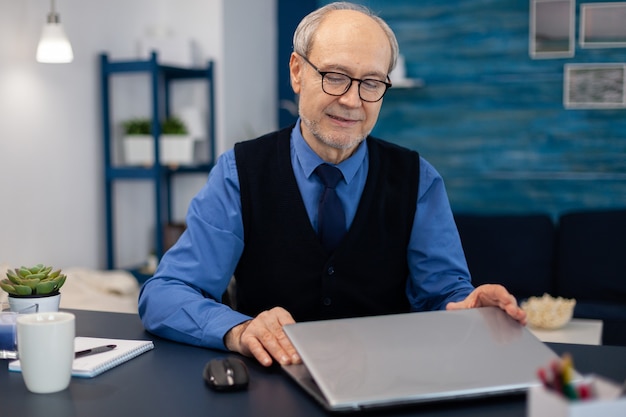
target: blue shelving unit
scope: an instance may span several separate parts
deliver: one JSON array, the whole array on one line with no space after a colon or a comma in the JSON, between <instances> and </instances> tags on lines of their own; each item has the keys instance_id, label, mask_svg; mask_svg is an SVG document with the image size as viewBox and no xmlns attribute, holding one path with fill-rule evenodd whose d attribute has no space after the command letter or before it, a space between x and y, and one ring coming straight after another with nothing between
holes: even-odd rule
<instances>
[{"instance_id":1,"label":"blue shelving unit","mask_svg":"<svg viewBox=\"0 0 626 417\"><path fill-rule=\"evenodd\" d=\"M163 253L163 226L171 222L171 196L172 180L175 175L190 173L208 173L215 162L215 135L213 62L209 60L205 68L183 68L159 64L157 53L153 52L148 60L110 61L107 54L102 54L100 58L101 78L103 147L105 176L106 232L107 267L112 269L117 267L114 252L115 245L113 204L114 200L113 185L115 181L134 180L150 181L154 187L154 211L155 217L154 246L155 254L159 259ZM152 128L154 143L154 164L150 167L140 167L116 165L113 163L112 152L111 102L110 79L117 74L128 74L130 73L143 73L150 77L152 113ZM170 115L170 95L172 84L177 81L191 79L206 80L207 84L208 110L208 142L209 162L193 165L178 166L174 168L160 164L158 140L160 133L159 121Z\"/></svg>"}]
</instances>

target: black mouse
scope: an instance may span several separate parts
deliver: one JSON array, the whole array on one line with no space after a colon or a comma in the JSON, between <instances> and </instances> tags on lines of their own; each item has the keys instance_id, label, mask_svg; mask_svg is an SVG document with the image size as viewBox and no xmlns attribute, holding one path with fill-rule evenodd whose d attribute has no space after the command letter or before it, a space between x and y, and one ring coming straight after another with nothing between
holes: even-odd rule
<instances>
[{"instance_id":1,"label":"black mouse","mask_svg":"<svg viewBox=\"0 0 626 417\"><path fill-rule=\"evenodd\" d=\"M207 385L213 389L219 391L233 391L246 389L248 385L249 379L248 371L246 365L241 359L232 357L220 358L210 360L205 366L203 373L203 377Z\"/></svg>"}]
</instances>

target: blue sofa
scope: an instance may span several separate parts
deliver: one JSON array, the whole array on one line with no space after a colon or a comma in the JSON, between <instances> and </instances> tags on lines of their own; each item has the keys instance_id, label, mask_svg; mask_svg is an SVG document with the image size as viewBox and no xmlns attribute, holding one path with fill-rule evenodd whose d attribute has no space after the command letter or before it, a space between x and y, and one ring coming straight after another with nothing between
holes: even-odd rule
<instances>
[{"instance_id":1,"label":"blue sofa","mask_svg":"<svg viewBox=\"0 0 626 417\"><path fill-rule=\"evenodd\" d=\"M579 211L564 213L555 221L547 214L528 214L484 215L456 213L455 218L473 280L476 285L487 283L501 283L520 301L531 296L540 296L544 293L578 300L573 317L599 319L604 321L602 343L610 345L626 345L626 209Z\"/></svg>"}]
</instances>

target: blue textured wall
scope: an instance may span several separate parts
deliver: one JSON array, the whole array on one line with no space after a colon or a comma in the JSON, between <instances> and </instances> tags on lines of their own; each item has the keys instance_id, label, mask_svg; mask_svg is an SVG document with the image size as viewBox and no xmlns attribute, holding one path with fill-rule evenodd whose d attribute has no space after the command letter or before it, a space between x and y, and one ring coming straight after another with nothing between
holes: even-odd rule
<instances>
[{"instance_id":1,"label":"blue textured wall","mask_svg":"<svg viewBox=\"0 0 626 417\"><path fill-rule=\"evenodd\" d=\"M567 210L590 208L626 207L626 110L565 110L563 104L563 67L565 63L626 62L626 48L582 49L577 45L574 58L532 60L528 54L529 2L519 0L459 0L439 1L380 0L376 1L359 1L377 11L395 31L407 64L407 77L424 79L425 87L416 89L391 89L386 96L375 135L417 150L437 167L444 177L453 208L456 212L547 212L555 216Z\"/></svg>"}]
</instances>

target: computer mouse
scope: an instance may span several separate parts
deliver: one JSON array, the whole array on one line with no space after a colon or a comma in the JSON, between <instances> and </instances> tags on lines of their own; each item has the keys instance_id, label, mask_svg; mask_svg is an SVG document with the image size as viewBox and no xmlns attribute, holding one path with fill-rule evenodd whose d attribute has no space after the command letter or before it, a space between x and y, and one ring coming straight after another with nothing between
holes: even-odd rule
<instances>
[{"instance_id":1,"label":"computer mouse","mask_svg":"<svg viewBox=\"0 0 626 417\"><path fill-rule=\"evenodd\" d=\"M220 358L210 360L204 367L203 376L206 384L211 388L218 391L234 391L246 389L249 381L249 376L247 368L245 364L241 359L232 357Z\"/></svg>"}]
</instances>

